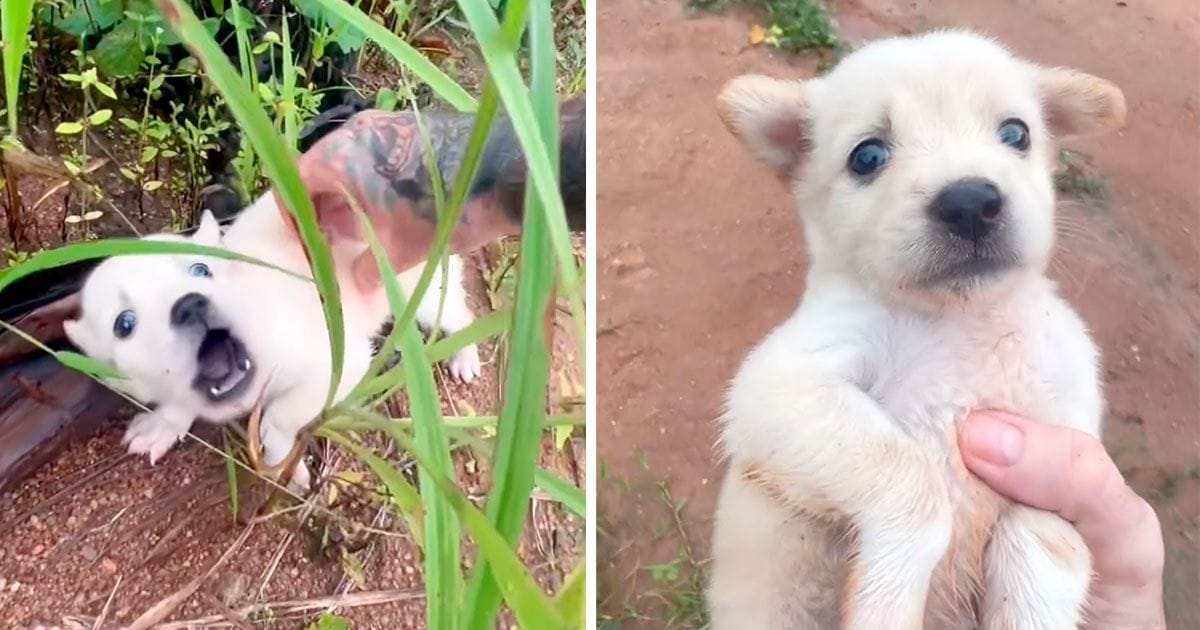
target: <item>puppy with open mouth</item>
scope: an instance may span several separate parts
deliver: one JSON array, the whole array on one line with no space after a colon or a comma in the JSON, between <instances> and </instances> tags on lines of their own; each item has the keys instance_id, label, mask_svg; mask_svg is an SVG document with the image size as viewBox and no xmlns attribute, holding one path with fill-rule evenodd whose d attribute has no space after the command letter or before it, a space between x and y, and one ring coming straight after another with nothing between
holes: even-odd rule
<instances>
[{"instance_id":1,"label":"puppy with open mouth","mask_svg":"<svg viewBox=\"0 0 1200 630\"><path fill-rule=\"evenodd\" d=\"M967 32L948 31L875 41L849 55L824 77L799 82L744 75L727 84L719 96L721 118L751 152L788 183L800 212L810 258L805 294L796 312L750 352L732 383L722 421L721 443L730 466L717 509L709 602L714 628L928 628L1075 628L1083 620L1091 558L1073 525L1053 514L1009 503L968 473L957 450L956 427L972 409L997 409L1099 435L1104 406L1098 374L1098 352L1083 323L1046 276L1054 241L1056 139L1113 130L1123 123L1126 103L1118 87L1091 75L1022 61L991 40Z\"/></svg>"},{"instance_id":2,"label":"puppy with open mouth","mask_svg":"<svg viewBox=\"0 0 1200 630\"><path fill-rule=\"evenodd\" d=\"M312 282L308 257L289 213L270 190L241 212L225 234L207 211L192 237L162 234L146 238L183 241L223 248L271 263L299 277L251 263L195 256L116 256L95 267L81 290L81 318L63 323L66 336L87 355L113 364L124 377L110 383L154 409L135 416L124 437L132 453L146 454L153 464L199 419L221 423L243 417L262 403L261 436L266 464L274 468L286 462L300 431L322 412L331 372L329 340L319 294ZM372 339L392 313L354 208L361 209L372 222L407 293L414 291L437 226L430 175L425 169L423 142L413 113L366 110L324 137L299 159L299 170L334 258L344 317L343 370L334 401L341 401L367 372L373 352ZM467 252L499 237L520 232L527 168L508 119L500 117L493 126L470 195L451 237L455 253ZM571 228L583 228L585 172L585 99L576 96L561 105L561 187ZM468 326L474 318L466 301L461 258L454 254L447 259L444 287L440 268L415 312L418 324L451 334ZM474 120L470 115L431 113L424 120L445 181L452 181ZM450 359L448 369L454 377L469 382L481 372L477 348L471 344ZM312 474L301 463L290 478L296 488L307 489Z\"/></svg>"}]
</instances>

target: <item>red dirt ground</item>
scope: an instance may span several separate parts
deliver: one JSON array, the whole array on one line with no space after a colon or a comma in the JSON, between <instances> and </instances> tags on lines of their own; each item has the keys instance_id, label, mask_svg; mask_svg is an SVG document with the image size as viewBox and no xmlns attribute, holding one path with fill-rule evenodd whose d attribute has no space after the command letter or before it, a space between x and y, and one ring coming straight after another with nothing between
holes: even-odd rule
<instances>
[{"instance_id":1,"label":"red dirt ground","mask_svg":"<svg viewBox=\"0 0 1200 630\"><path fill-rule=\"evenodd\" d=\"M791 312L803 290L804 256L797 222L784 189L742 151L718 120L713 99L722 82L746 71L800 77L815 73L816 59L771 54L748 44L749 15L691 15L676 1L609 0L598 7L598 305L600 613L610 627L661 627L664 620L697 626L697 581L688 578L706 559L715 495L722 468L712 450L720 395L748 348ZM1134 487L1153 502L1161 517L1167 538L1166 603L1170 628L1200 628L1200 380L1197 369L1200 294L1200 6L1192 0L1121 2L1082 0L961 1L833 0L840 36L851 43L878 36L952 25L975 27L1000 38L1022 55L1044 63L1076 67L1115 81L1129 99L1129 123L1121 133L1068 146L1083 153L1110 193L1108 203L1065 202L1062 212L1081 228L1063 234L1054 272L1069 300L1079 309L1102 346L1109 411L1105 428L1107 447Z\"/></svg>"}]
</instances>

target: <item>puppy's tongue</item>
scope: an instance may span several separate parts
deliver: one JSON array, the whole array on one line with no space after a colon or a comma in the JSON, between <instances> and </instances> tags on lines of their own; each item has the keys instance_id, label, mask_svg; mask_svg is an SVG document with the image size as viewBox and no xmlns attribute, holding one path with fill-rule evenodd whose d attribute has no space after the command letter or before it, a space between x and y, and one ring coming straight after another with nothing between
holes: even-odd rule
<instances>
[{"instance_id":1,"label":"puppy's tongue","mask_svg":"<svg viewBox=\"0 0 1200 630\"><path fill-rule=\"evenodd\" d=\"M228 334L223 331L212 331L206 337L200 347L197 358L201 376L207 380L218 382L226 378L232 371L235 363L234 346Z\"/></svg>"}]
</instances>

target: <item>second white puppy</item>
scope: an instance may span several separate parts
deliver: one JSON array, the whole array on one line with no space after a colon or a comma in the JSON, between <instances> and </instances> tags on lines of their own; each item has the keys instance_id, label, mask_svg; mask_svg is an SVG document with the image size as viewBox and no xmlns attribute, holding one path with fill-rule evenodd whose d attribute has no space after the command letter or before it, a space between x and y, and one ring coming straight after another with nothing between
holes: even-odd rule
<instances>
[{"instance_id":1,"label":"second white puppy","mask_svg":"<svg viewBox=\"0 0 1200 630\"><path fill-rule=\"evenodd\" d=\"M933 628L1066 629L1081 623L1090 574L1090 555L1072 526L1054 514L1008 503L965 470L956 443L957 425L974 408L1003 410L1099 435L1104 406L1098 378L1098 353L1083 324L1045 275L1055 238L1054 139L1116 128L1124 122L1125 101L1116 86L1090 75L1023 62L992 41L960 31L875 41L850 55L825 77L799 82L744 75L727 85L719 98L722 118L748 149L789 183L801 215L811 261L804 298L797 311L748 355L729 392L721 439L730 464L716 518L710 606L715 629L851 628L864 630Z\"/></svg>"}]
</instances>

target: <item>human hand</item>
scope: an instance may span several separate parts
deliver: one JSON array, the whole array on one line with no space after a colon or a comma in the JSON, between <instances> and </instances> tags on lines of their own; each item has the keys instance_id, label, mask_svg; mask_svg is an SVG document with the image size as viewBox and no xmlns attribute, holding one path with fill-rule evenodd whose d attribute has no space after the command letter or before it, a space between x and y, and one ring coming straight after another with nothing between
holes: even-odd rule
<instances>
[{"instance_id":1,"label":"human hand","mask_svg":"<svg viewBox=\"0 0 1200 630\"><path fill-rule=\"evenodd\" d=\"M1008 414L988 411L970 414L958 438L965 465L998 493L1020 503L1054 512L1074 525L1092 554L1094 576L1089 590L1088 629L1164 629L1163 584L1164 545L1159 520L1152 507L1127 485L1103 446L1096 438L1077 430L1030 421Z\"/></svg>"}]
</instances>

